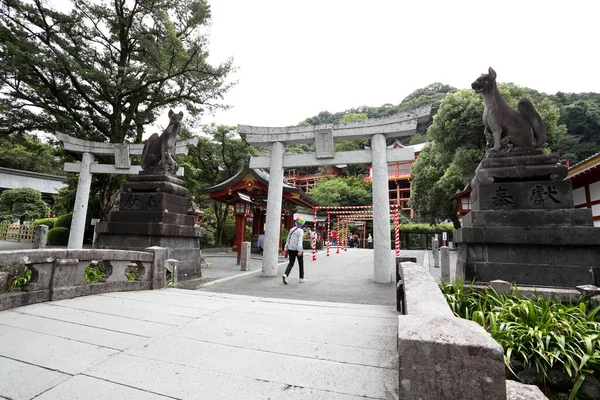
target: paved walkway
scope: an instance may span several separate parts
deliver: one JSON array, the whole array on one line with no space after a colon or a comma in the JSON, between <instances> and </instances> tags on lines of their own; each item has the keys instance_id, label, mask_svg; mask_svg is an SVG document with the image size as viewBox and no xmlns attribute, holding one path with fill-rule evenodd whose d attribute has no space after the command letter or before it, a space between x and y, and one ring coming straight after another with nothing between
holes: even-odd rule
<instances>
[{"instance_id":1,"label":"paved walkway","mask_svg":"<svg viewBox=\"0 0 600 400\"><path fill-rule=\"evenodd\" d=\"M295 267L289 285L283 285L279 277L260 277L260 257L253 258L252 271L241 276L234 257L206 254L213 266L205 271L205 276L213 274L214 280L195 281L200 290L169 289L99 295L33 305L0 312L0 397L11 399L289 399L396 399L398 381L396 339L397 329L393 284L380 285L373 282L372 250L353 249L327 258L322 252L314 263L307 252L305 263L307 283L299 284Z\"/></svg>"}]
</instances>

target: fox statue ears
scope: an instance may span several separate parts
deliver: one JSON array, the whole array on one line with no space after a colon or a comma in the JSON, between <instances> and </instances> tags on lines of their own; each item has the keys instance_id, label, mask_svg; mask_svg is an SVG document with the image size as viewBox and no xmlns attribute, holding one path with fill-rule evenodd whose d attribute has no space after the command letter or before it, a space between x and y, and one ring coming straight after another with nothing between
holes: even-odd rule
<instances>
[{"instance_id":1,"label":"fox statue ears","mask_svg":"<svg viewBox=\"0 0 600 400\"><path fill-rule=\"evenodd\" d=\"M170 109L168 114L169 118L173 116L175 114L172 109ZM181 111L180 110L179 115L183 117L183 112Z\"/></svg>"},{"instance_id":2,"label":"fox statue ears","mask_svg":"<svg viewBox=\"0 0 600 400\"><path fill-rule=\"evenodd\" d=\"M497 75L496 74L496 73L492 67L490 66L488 70L488 73L491 79L494 80L495 80Z\"/></svg>"}]
</instances>

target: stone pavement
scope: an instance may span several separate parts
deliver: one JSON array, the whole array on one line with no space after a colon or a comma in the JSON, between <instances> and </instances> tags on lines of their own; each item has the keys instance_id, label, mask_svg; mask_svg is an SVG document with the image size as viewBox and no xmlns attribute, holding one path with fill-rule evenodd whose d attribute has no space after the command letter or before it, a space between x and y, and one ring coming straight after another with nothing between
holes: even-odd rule
<instances>
[{"instance_id":1,"label":"stone pavement","mask_svg":"<svg viewBox=\"0 0 600 400\"><path fill-rule=\"evenodd\" d=\"M163 289L154 291L111 293L27 306L0 312L0 397L11 399L253 399L392 399L396 397L398 380L396 340L397 316L392 307L277 299L174 289Z\"/></svg>"},{"instance_id":2,"label":"stone pavement","mask_svg":"<svg viewBox=\"0 0 600 400\"><path fill-rule=\"evenodd\" d=\"M17 399L304 399L396 399L398 391L397 316L393 283L382 285L373 283L373 254L371 250L350 249L346 252L328 257L321 251L314 263L308 251L305 256L305 274L308 282L299 284L297 264L287 285L283 285L281 277L260 277L261 255L253 255L250 272L241 272L233 254L204 252L212 266L204 270L205 279L185 282L191 286L199 286L199 290L166 289L151 291L112 293L32 305L0 312L0 398ZM287 260L280 259L279 272L283 272ZM424 251L413 253L422 260Z\"/></svg>"},{"instance_id":3,"label":"stone pavement","mask_svg":"<svg viewBox=\"0 0 600 400\"><path fill-rule=\"evenodd\" d=\"M275 298L363 304L395 306L395 281L388 284L378 284L374 282L373 250L363 249L349 249L336 255L333 248L328 258L325 251L318 252L316 261L312 261L312 254L309 250L304 252L304 263L306 283L299 283L299 271L297 261L291 273L288 286L282 283L281 277L289 260L279 257L278 273L276 277L261 277L261 256L253 253L250 265L251 272L240 271L240 266L236 265L235 255L227 255L223 252L203 251L203 254L212 265L209 269L204 267L202 279L182 283L181 287L206 291L257 296L266 296ZM416 257L419 263L423 262L425 250L402 250L401 256Z\"/></svg>"}]
</instances>

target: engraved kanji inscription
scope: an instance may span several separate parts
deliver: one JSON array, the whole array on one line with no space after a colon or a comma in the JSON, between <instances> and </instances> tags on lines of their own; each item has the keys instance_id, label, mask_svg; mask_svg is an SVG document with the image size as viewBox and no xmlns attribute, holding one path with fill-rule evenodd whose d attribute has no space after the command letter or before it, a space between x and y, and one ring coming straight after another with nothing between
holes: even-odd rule
<instances>
[{"instance_id":1,"label":"engraved kanji inscription","mask_svg":"<svg viewBox=\"0 0 600 400\"><path fill-rule=\"evenodd\" d=\"M551 186L549 185L545 187L539 184L533 188L530 196L529 201L533 201L534 205L544 205L548 201L552 201L555 203L561 203L560 196L555 186Z\"/></svg>"},{"instance_id":2,"label":"engraved kanji inscription","mask_svg":"<svg viewBox=\"0 0 600 400\"><path fill-rule=\"evenodd\" d=\"M496 194L492 198L492 205L503 207L501 206L506 206L514 204L514 200L513 196L509 194L507 190L504 188L499 186L496 190Z\"/></svg>"},{"instance_id":3,"label":"engraved kanji inscription","mask_svg":"<svg viewBox=\"0 0 600 400\"><path fill-rule=\"evenodd\" d=\"M148 210L154 210L157 206L157 202L153 195L149 196L146 206Z\"/></svg>"},{"instance_id":4,"label":"engraved kanji inscription","mask_svg":"<svg viewBox=\"0 0 600 400\"><path fill-rule=\"evenodd\" d=\"M135 195L130 195L132 196L129 196L125 205L124 208L128 210L137 210L140 208L139 203L139 196Z\"/></svg>"}]
</instances>

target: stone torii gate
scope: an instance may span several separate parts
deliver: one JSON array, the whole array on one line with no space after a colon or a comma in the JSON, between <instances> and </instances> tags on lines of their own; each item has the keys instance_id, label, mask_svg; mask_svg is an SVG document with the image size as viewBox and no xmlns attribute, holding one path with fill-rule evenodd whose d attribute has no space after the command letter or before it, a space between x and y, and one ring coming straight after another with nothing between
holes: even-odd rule
<instances>
[{"instance_id":1,"label":"stone torii gate","mask_svg":"<svg viewBox=\"0 0 600 400\"><path fill-rule=\"evenodd\" d=\"M387 150L386 138L407 136L416 132L417 124L428 120L432 108L428 105L406 112L400 113L391 117L337 125L331 124L297 127L262 127L238 125L238 134L245 136L247 143L255 145L272 145L271 157L251 157L250 168L270 168L270 177L268 191L265 244L262 264L263 276L277 276L278 250L278 242L280 234L280 220L282 200L284 168L368 163L372 164L373 182L374 254L374 280L378 283L390 283L392 278L393 257L391 251L391 239L389 225L388 162L409 161L414 159L413 149ZM371 139L371 150L334 153L334 141ZM285 154L285 144L311 143L315 142L316 154L305 154L297 155Z\"/></svg>"},{"instance_id":2,"label":"stone torii gate","mask_svg":"<svg viewBox=\"0 0 600 400\"><path fill-rule=\"evenodd\" d=\"M145 144L132 144L126 143L120 144L89 141L79 139L63 133L57 132L53 134L63 142L65 150L83 154L81 163L65 163L64 171L79 173L78 185L72 219L68 244L68 249L80 249L83 245L85 222L88 205L92 174L96 173L107 174L123 174L134 175L139 173L142 169L140 165L131 165L130 156L141 156ZM189 148L197 144L199 138L195 137L190 139L177 141L175 147L175 155L187 155ZM104 155L113 156L116 164L99 164L94 162L95 155ZM183 175L183 167L180 167L177 173L178 177Z\"/></svg>"}]
</instances>

